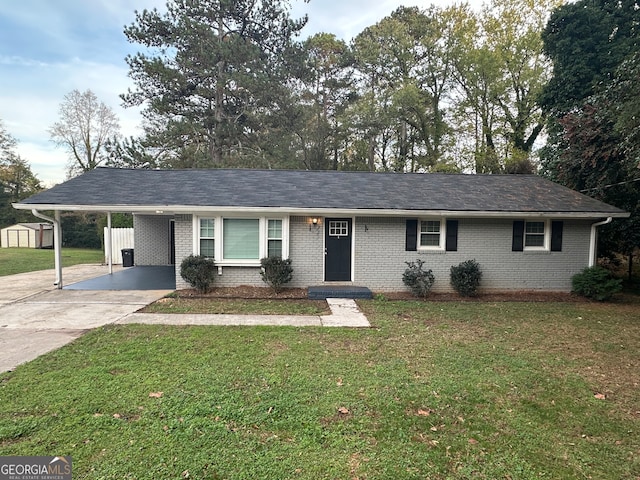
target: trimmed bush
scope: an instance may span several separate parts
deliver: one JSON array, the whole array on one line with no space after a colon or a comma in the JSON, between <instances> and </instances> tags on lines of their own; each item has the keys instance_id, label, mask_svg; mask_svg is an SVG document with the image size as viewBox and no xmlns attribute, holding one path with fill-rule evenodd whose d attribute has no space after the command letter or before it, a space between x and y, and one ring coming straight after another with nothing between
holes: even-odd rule
<instances>
[{"instance_id":1,"label":"trimmed bush","mask_svg":"<svg viewBox=\"0 0 640 480\"><path fill-rule=\"evenodd\" d=\"M183 279L189 283L192 287L196 289L201 293L207 293L211 288L216 274L214 261L202 255L190 255L181 262L180 273Z\"/></svg>"},{"instance_id":2,"label":"trimmed bush","mask_svg":"<svg viewBox=\"0 0 640 480\"><path fill-rule=\"evenodd\" d=\"M418 259L416 262L405 262L408 267L403 274L402 279L403 283L410 289L414 296L419 297L426 298L435 280L432 270L424 270L423 267L424 262Z\"/></svg>"},{"instance_id":3,"label":"trimmed bush","mask_svg":"<svg viewBox=\"0 0 640 480\"><path fill-rule=\"evenodd\" d=\"M293 269L291 268L291 259L283 259L277 255L273 257L266 257L261 259L261 271L260 273L263 281L271 286L275 293L279 293L282 289L283 285L291 281Z\"/></svg>"},{"instance_id":4,"label":"trimmed bush","mask_svg":"<svg viewBox=\"0 0 640 480\"><path fill-rule=\"evenodd\" d=\"M572 291L582 296L599 301L605 301L611 298L611 296L622 290L622 280L613 278L610 272L604 268L597 266L592 267L588 267L572 277Z\"/></svg>"},{"instance_id":5,"label":"trimmed bush","mask_svg":"<svg viewBox=\"0 0 640 480\"><path fill-rule=\"evenodd\" d=\"M462 296L475 296L482 277L482 272L478 263L474 259L465 261L456 266L451 266L450 282L454 289Z\"/></svg>"}]
</instances>

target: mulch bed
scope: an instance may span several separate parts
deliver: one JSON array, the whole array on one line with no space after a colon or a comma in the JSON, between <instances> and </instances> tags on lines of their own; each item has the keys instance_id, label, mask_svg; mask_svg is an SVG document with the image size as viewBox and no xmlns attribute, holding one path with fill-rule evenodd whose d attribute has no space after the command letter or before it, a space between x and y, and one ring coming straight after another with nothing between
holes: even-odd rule
<instances>
[{"instance_id":1,"label":"mulch bed","mask_svg":"<svg viewBox=\"0 0 640 480\"><path fill-rule=\"evenodd\" d=\"M425 301L444 302L448 301L485 302L584 302L589 300L574 294L561 292L516 291L512 292L501 292L480 294L474 297L462 297L455 293L431 293ZM239 286L237 287L216 287L206 294L200 293L193 289L186 289L177 291L177 295L181 298L213 298L256 299L307 299L307 288L287 288L276 294L271 288L248 286ZM387 300L417 300L410 292L385 292L380 295Z\"/></svg>"}]
</instances>

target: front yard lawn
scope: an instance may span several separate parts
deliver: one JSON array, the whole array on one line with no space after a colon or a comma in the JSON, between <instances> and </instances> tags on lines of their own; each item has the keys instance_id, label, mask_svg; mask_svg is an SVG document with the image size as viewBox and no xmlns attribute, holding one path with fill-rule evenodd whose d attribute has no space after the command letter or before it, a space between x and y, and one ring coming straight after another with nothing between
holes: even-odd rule
<instances>
[{"instance_id":1,"label":"front yard lawn","mask_svg":"<svg viewBox=\"0 0 640 480\"><path fill-rule=\"evenodd\" d=\"M50 269L54 269L54 251L50 249L10 248L2 248L0 251L0 276ZM101 250L86 249L63 247L61 253L63 267L87 263L95 263L99 264L104 262L104 252Z\"/></svg>"},{"instance_id":2,"label":"front yard lawn","mask_svg":"<svg viewBox=\"0 0 640 480\"><path fill-rule=\"evenodd\" d=\"M640 310L638 304L374 301L358 302L375 328L350 329L273 327L224 327L108 326L88 333L74 343L0 376L0 455L73 455L74 479L177 479L184 478L233 479L636 479L640 477Z\"/></svg>"}]
</instances>

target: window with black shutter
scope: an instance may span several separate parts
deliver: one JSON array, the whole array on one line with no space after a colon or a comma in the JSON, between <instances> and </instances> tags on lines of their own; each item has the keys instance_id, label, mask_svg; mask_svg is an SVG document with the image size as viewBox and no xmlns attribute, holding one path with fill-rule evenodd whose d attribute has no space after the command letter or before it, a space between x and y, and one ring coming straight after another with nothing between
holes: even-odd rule
<instances>
[{"instance_id":1,"label":"window with black shutter","mask_svg":"<svg viewBox=\"0 0 640 480\"><path fill-rule=\"evenodd\" d=\"M562 251L563 229L563 221L552 221L551 228L551 252L558 252Z\"/></svg>"},{"instance_id":2,"label":"window with black shutter","mask_svg":"<svg viewBox=\"0 0 640 480\"><path fill-rule=\"evenodd\" d=\"M406 242L405 251L417 251L417 233L418 219L406 219Z\"/></svg>"},{"instance_id":3,"label":"window with black shutter","mask_svg":"<svg viewBox=\"0 0 640 480\"><path fill-rule=\"evenodd\" d=\"M446 239L445 250L454 252L457 251L458 243L458 220L447 220L446 225Z\"/></svg>"},{"instance_id":4,"label":"window with black shutter","mask_svg":"<svg viewBox=\"0 0 640 480\"><path fill-rule=\"evenodd\" d=\"M513 222L512 248L512 251L524 251L524 232L525 222L521 220L517 220Z\"/></svg>"}]
</instances>

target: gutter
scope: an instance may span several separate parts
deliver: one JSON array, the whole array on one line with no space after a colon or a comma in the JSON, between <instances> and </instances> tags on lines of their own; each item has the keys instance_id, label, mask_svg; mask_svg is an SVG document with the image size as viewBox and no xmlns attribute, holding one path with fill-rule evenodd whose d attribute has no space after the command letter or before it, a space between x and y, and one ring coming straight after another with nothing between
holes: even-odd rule
<instances>
[{"instance_id":1,"label":"gutter","mask_svg":"<svg viewBox=\"0 0 640 480\"><path fill-rule=\"evenodd\" d=\"M54 284L59 289L63 288L62 276L61 253L61 238L60 217L60 213L57 209L54 213L54 218L49 217L41 213L37 209L32 209L31 211L33 215L49 222L53 223L54 235L54 262L56 274L56 280Z\"/></svg>"},{"instance_id":2,"label":"gutter","mask_svg":"<svg viewBox=\"0 0 640 480\"><path fill-rule=\"evenodd\" d=\"M621 211L586 211L582 212L560 211L514 211L500 210L496 211L488 210L449 210L437 209L429 210L417 209L413 210L407 209L371 208L363 209L353 208L273 206L269 207L249 206L181 205L88 205L38 204L37 207L44 210L82 211L101 212L123 212L152 215L198 214L215 212L220 213L271 214L301 216L348 216L371 217L403 216L407 217L426 216L437 216L453 218L521 218L598 219L608 216L615 218L628 218L631 214ZM14 203L13 207L17 209L32 209L35 204L26 204Z\"/></svg>"},{"instance_id":3,"label":"gutter","mask_svg":"<svg viewBox=\"0 0 640 480\"><path fill-rule=\"evenodd\" d=\"M612 221L612 217L608 217L606 220L602 221L592 224L591 229L590 240L589 257L589 261L588 266L592 267L596 264L597 258L597 227L600 226L611 223Z\"/></svg>"}]
</instances>

